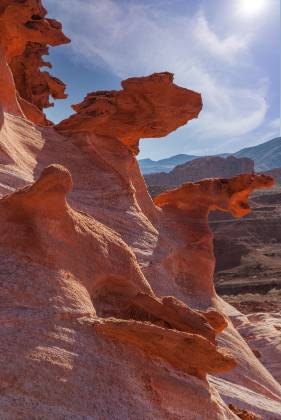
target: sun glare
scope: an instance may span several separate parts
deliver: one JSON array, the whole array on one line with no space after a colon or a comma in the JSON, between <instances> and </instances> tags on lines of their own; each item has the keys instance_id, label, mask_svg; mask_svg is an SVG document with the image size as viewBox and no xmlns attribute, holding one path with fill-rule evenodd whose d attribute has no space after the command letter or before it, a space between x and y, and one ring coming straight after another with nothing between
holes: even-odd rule
<instances>
[{"instance_id":1,"label":"sun glare","mask_svg":"<svg viewBox=\"0 0 281 420\"><path fill-rule=\"evenodd\" d=\"M251 15L255 15L259 13L264 9L266 4L266 0L240 0L240 7L239 5L240 12L241 14L251 16Z\"/></svg>"}]
</instances>

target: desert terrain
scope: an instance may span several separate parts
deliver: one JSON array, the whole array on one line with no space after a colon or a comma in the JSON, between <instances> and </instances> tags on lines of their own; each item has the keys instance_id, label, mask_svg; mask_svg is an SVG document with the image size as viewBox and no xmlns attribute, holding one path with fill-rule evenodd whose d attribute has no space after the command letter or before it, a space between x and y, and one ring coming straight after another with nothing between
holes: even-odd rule
<instances>
[{"instance_id":1,"label":"desert terrain","mask_svg":"<svg viewBox=\"0 0 281 420\"><path fill-rule=\"evenodd\" d=\"M215 236L216 273L215 277L216 289L226 300L243 312L280 312L281 282L281 255L280 251L281 237L281 188L278 184L272 189L262 193L254 193L251 198L252 213L244 218L242 225L239 221L227 217L223 219L218 215L211 215L209 220Z\"/></svg>"}]
</instances>

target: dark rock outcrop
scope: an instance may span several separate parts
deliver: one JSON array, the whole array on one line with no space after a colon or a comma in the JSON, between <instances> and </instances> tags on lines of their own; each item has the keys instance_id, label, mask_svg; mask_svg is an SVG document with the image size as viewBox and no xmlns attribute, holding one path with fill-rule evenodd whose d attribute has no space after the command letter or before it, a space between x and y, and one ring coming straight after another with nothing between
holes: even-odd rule
<instances>
[{"instance_id":1,"label":"dark rock outcrop","mask_svg":"<svg viewBox=\"0 0 281 420\"><path fill-rule=\"evenodd\" d=\"M181 184L185 182L195 182L205 178L215 178L219 177L224 178L229 178L244 173L249 173L254 171L254 162L247 158L242 158L238 159L232 156L226 158L210 156L211 157L205 157L199 158L178 166L168 173L159 173L147 175L145 177L146 182L151 188L157 186L162 186L163 188L179 186Z\"/></svg>"}]
</instances>

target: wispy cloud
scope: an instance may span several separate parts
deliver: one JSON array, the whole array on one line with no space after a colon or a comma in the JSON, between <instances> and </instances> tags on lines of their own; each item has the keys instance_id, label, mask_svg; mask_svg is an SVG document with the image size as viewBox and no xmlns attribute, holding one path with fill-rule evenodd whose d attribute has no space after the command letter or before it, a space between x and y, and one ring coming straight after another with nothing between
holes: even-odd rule
<instances>
[{"instance_id":1,"label":"wispy cloud","mask_svg":"<svg viewBox=\"0 0 281 420\"><path fill-rule=\"evenodd\" d=\"M51 5L63 22L65 31L72 39L73 54L94 67L102 66L122 79L132 76L167 70L173 72L177 83L202 93L204 108L199 120L180 130L182 135L193 139L193 150L205 147L214 153L220 149L220 142L234 142L260 127L264 122L268 107L266 99L267 81L263 79L250 89L235 76L249 66L247 70L251 72L249 50L253 35L250 31L218 35L201 8L192 16L182 16L178 13L169 13L164 8L160 8L157 0L148 3L143 0L130 1L98 0L71 0L59 2L55 0L46 0L47 5Z\"/></svg>"},{"instance_id":2,"label":"wispy cloud","mask_svg":"<svg viewBox=\"0 0 281 420\"><path fill-rule=\"evenodd\" d=\"M202 10L195 17L194 21L190 28L193 38L196 42L196 47L200 47L201 54L203 55L207 54L207 58L211 56L224 62L228 62L235 65L238 56L247 49L248 44L251 40L251 34L232 34L224 37L220 37L211 29L207 20Z\"/></svg>"}]
</instances>

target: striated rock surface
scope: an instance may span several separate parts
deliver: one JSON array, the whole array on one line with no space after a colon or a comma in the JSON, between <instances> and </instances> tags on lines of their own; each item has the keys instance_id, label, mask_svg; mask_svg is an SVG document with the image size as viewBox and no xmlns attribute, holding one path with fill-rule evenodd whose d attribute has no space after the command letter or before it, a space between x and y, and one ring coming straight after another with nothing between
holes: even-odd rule
<instances>
[{"instance_id":1,"label":"striated rock surface","mask_svg":"<svg viewBox=\"0 0 281 420\"><path fill-rule=\"evenodd\" d=\"M58 124L56 128L61 134L72 135L79 133L87 133L116 138L126 145L136 154L138 153L138 145L140 138L163 137L186 123L190 120L197 117L202 108L201 95L173 84L173 73L164 72L145 77L132 78L122 81L123 90L106 92L102 91L88 94L82 103L72 106L77 113Z\"/></svg>"},{"instance_id":2,"label":"striated rock surface","mask_svg":"<svg viewBox=\"0 0 281 420\"><path fill-rule=\"evenodd\" d=\"M79 367L74 367L60 341L69 340L62 330L72 328L79 337L79 351L76 343L77 363L81 358L80 353L83 349L92 321L98 335L95 339L97 346L103 345L100 334L131 346L130 354L140 349L151 358L160 358L172 368L206 381L206 373L225 372L235 366L235 361L227 351L216 348L215 335L227 325L224 317L214 311L204 312L194 311L172 297L157 299L143 275L131 250L114 232L87 215L72 209L66 201L66 195L72 190L72 179L70 173L63 166L56 164L44 169L38 180L32 185L5 196L0 201L0 218L1 222L0 249L1 265L7 276L1 278L1 326L3 337L2 349L6 363L0 366L1 377L8 391L16 385L18 400L11 408L9 402L12 395L8 392L0 402L0 409L15 416L22 400L25 385L30 387L25 404L24 415L31 413L31 401L39 397L34 390L53 382L52 374L59 374L55 366L60 358L62 365L60 377L63 381L68 368L78 370L70 382L75 381L82 372ZM55 393L62 410L52 413L52 407L48 409L49 416L54 417L62 414L68 416L78 414L66 396L58 390L55 383L54 390L35 407L35 413L44 414L42 403L50 405ZM48 375L38 382L34 360L44 360L49 359ZM15 364L6 346L11 345L9 340L19 323L22 327L12 348L17 350L17 363ZM43 327L45 337L39 346L34 340L34 332ZM136 308L128 320L122 319L125 305ZM29 370L23 382L12 379L23 369ZM112 363L106 348L97 350L97 356L102 352L108 363ZM92 385L90 379L86 379L85 385L80 384L81 390ZM141 320L145 313L153 317L148 322ZM114 314L118 319L96 317ZM98 396L98 401L105 400L107 393ZM30 322L35 324L32 332L27 328ZM132 416L139 409L137 405L130 412ZM122 413L126 414L127 406L123 402ZM166 415L154 412L160 419ZM88 363L94 359L88 354ZM86 413L91 415L92 405ZM195 351L198 358L191 357ZM117 378L123 377L120 371ZM110 374L106 379L112 381ZM138 367L139 374L143 370Z\"/></svg>"},{"instance_id":3,"label":"striated rock surface","mask_svg":"<svg viewBox=\"0 0 281 420\"><path fill-rule=\"evenodd\" d=\"M196 159L177 166L169 173L158 173L146 175L145 178L147 185L151 187L155 186L159 186L165 189L177 186L185 182L194 182L206 178L211 178L215 177L228 178L244 173L250 173L254 171L254 161L247 158L237 158L233 156L230 156L226 158L211 156Z\"/></svg>"},{"instance_id":4,"label":"striated rock surface","mask_svg":"<svg viewBox=\"0 0 281 420\"><path fill-rule=\"evenodd\" d=\"M121 342L123 342L138 348L151 355L162 358L175 368L190 375L205 379L207 373L217 373L224 372L233 368L237 365L231 356L222 351L218 351L214 345L204 338L197 334L191 334L164 329L158 326L155 326L130 320L128 321L110 319L106 319L93 324L96 331Z\"/></svg>"},{"instance_id":5,"label":"striated rock surface","mask_svg":"<svg viewBox=\"0 0 281 420\"><path fill-rule=\"evenodd\" d=\"M158 299L145 294L140 293L132 300L131 309L143 314L154 317L155 319L164 321L170 328L172 328L190 333L200 334L209 340L215 343L215 335L219 332L223 331L227 325L227 321L219 312L213 311L195 311L191 309L182 302L171 296Z\"/></svg>"},{"instance_id":6,"label":"striated rock surface","mask_svg":"<svg viewBox=\"0 0 281 420\"><path fill-rule=\"evenodd\" d=\"M121 290L119 298L128 299L140 292L153 293L137 264L134 256L128 247L116 234L87 215L72 209L67 203L65 198L72 188L72 179L70 174L62 165L51 165L43 171L41 176L31 187L27 187L3 198L0 202L1 231L0 240L6 250L10 250L16 253L18 259L23 262L28 260L41 264L50 270L58 270L60 276L64 278L68 276L77 278L82 286L86 287L90 297L97 294L105 286L111 290L112 297ZM28 299L25 303L25 296L23 293L20 297L20 304L28 304ZM9 291L5 303L9 302ZM92 265L87 263L92 260ZM119 306L123 303L118 301Z\"/></svg>"},{"instance_id":7,"label":"striated rock surface","mask_svg":"<svg viewBox=\"0 0 281 420\"><path fill-rule=\"evenodd\" d=\"M235 348L239 348L238 366L232 370L238 372L233 380L239 389L239 398L235 398L236 405L244 407L243 385L257 392L249 407L255 412L257 399L260 394L275 401L273 413L278 411L278 385L229 323L225 340L218 346L213 340L220 342L226 322L216 310L228 315L223 305L211 301L216 298L211 283L211 273L205 274L187 260L175 261L173 273L165 262L165 250L172 247L176 253L182 243L184 253L193 247L192 237L182 233L184 228L174 229L177 221L155 207L147 194L134 157L127 147L116 139L91 137L89 142L75 138L64 141L52 127L38 130L34 125L14 116L5 114L0 136L1 151L1 189L3 196L0 207L1 223L1 280L3 295L1 306L1 352L4 356L1 373L6 392L0 403L1 411L17 417L22 411L27 418L33 415L51 418L93 416L97 412L108 418L142 418L144 411L148 418L191 418L198 414L205 419L235 418L213 386L202 380L212 367L212 360L221 360L224 371L233 366L233 359L220 351L220 346L234 352L228 338L235 336ZM183 334L195 336L192 355L197 352L202 355L202 362L187 358L177 360L177 342L186 353ZM143 327L149 337L155 337L155 342L167 342L160 353L156 351L161 345L150 348L148 342L139 338ZM91 327L94 323L111 326L113 335ZM180 269L193 273L193 277L179 277ZM105 323L107 316L116 316L113 325ZM174 351L167 345L173 335ZM200 242L198 229L194 234L194 241ZM72 175L73 183L68 171L57 165L67 166ZM127 308L135 304L128 319ZM200 369L200 380L192 369ZM53 162L58 164L47 169L42 169ZM268 407L263 409L263 414L271 412ZM206 253L208 261L214 257ZM258 379L262 386L257 388Z\"/></svg>"},{"instance_id":8,"label":"striated rock surface","mask_svg":"<svg viewBox=\"0 0 281 420\"><path fill-rule=\"evenodd\" d=\"M27 42L45 44L40 35L26 39L24 29L22 37L24 42L20 52L15 46L6 47L8 28L1 26L4 51L3 55L12 94L0 95L0 327L1 377L0 418L94 419L98 418L115 419L238 419L228 404L266 419L280 419L281 388L270 372L273 366L269 361L270 349L276 349L276 341L270 340L261 362L238 331L241 314L217 296L213 284L214 257L211 233L207 224L209 211L215 208L241 216L249 212L247 198L253 189L273 185L269 176L245 175L229 180L208 180L195 184L189 184L158 197L155 204L149 195L134 155L139 138L164 135L197 115L201 108L201 95L173 85L171 73L163 73L125 81L121 92L99 94L97 100L89 99L74 116L55 127L40 127L26 119L20 106L22 101L38 110L47 103L45 92L41 98L31 78L28 84L15 82L9 65L13 57L25 55L16 64L25 63ZM23 11L31 33L39 25L44 36L46 26L53 34L62 32L46 19L40 1L1 1L0 15L10 19L22 16ZM13 86L18 83L18 90L32 85L35 89L31 96L22 99Z\"/></svg>"}]
</instances>

